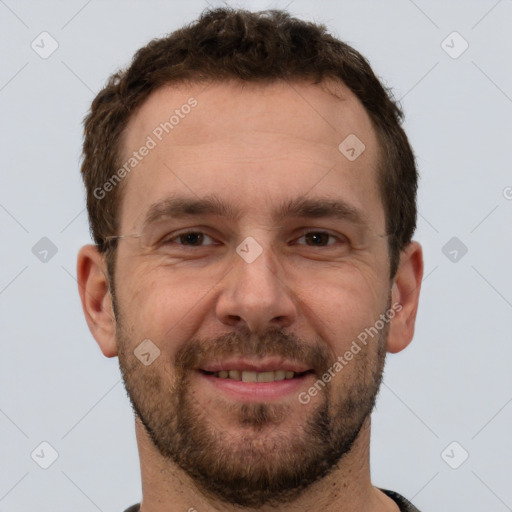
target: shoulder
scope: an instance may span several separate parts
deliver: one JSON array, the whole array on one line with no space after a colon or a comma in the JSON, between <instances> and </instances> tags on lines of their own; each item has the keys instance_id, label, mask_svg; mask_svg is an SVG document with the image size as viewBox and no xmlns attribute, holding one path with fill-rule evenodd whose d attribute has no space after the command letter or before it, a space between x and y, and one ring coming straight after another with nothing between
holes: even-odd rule
<instances>
[{"instance_id":1,"label":"shoulder","mask_svg":"<svg viewBox=\"0 0 512 512\"><path fill-rule=\"evenodd\" d=\"M379 488L385 494L396 502L399 507L401 512L420 512L413 504L404 497L398 493L390 490Z\"/></svg>"},{"instance_id":2,"label":"shoulder","mask_svg":"<svg viewBox=\"0 0 512 512\"><path fill-rule=\"evenodd\" d=\"M139 512L140 510L140 504L136 504L123 511L126 512Z\"/></svg>"}]
</instances>

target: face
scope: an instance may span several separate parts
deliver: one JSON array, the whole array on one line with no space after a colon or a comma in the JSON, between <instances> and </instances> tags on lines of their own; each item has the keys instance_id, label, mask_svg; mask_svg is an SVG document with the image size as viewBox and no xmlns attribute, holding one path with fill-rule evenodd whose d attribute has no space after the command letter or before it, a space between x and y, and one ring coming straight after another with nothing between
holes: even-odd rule
<instances>
[{"instance_id":1,"label":"face","mask_svg":"<svg viewBox=\"0 0 512 512\"><path fill-rule=\"evenodd\" d=\"M339 84L278 83L264 86L227 83L163 88L152 94L129 122L123 144L125 162L137 151L140 159L123 183L120 232L140 235L119 240L115 270L116 335L120 365L133 407L161 456L186 472L203 492L242 506L282 503L296 498L306 487L324 477L351 448L373 406L383 371L388 323L390 303L389 259L382 202L377 188L378 142L367 113L352 93ZM340 150L339 145L352 133L364 144L364 151L354 160L350 147ZM335 89L341 100L326 92L327 85ZM164 124L177 111L171 127Z\"/></svg>"}]
</instances>

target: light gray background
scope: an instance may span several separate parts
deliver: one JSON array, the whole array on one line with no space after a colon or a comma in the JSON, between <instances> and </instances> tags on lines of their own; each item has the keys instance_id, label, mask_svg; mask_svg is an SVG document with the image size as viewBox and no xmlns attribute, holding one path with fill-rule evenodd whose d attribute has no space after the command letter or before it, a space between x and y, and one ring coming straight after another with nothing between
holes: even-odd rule
<instances>
[{"instance_id":1,"label":"light gray background","mask_svg":"<svg viewBox=\"0 0 512 512\"><path fill-rule=\"evenodd\" d=\"M301 17L326 23L333 33L361 51L401 102L406 114L406 129L417 155L421 175L417 239L424 245L425 271L415 338L406 351L388 357L385 379L373 418L372 477L375 484L402 492L423 511L512 511L512 432L511 309L512 133L512 1L323 1L254 1L238 4L255 10L289 5L290 12ZM2 343L0 362L0 511L117 512L140 500L140 478L132 415L115 358L105 359L89 332L82 314L75 277L76 255L80 246L90 242L79 165L83 116L109 74L128 63L134 51L154 37L161 36L190 21L207 5L204 1L0 1L0 99L1 147L0 216L1 234L0 296ZM48 31L60 46L48 59L42 59L30 46L42 31ZM58 459L45 471L32 460L31 453L45 440L58 452ZM440 45L455 30L469 43L469 48L455 60ZM59 251L45 263L39 260L31 250L42 237L48 237ZM453 263L441 249L454 236L467 245L468 253ZM451 38L445 43L458 53L462 41ZM457 470L450 467L461 462L464 449L470 456ZM461 445L443 452L453 440Z\"/></svg>"}]
</instances>

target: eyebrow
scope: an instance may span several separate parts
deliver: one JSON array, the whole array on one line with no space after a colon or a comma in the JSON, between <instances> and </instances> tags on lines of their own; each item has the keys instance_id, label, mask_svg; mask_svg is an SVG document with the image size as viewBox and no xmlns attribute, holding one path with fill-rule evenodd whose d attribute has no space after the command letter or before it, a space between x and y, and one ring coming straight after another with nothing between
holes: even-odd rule
<instances>
[{"instance_id":1,"label":"eyebrow","mask_svg":"<svg viewBox=\"0 0 512 512\"><path fill-rule=\"evenodd\" d=\"M288 217L307 218L331 218L343 220L347 220L355 224L367 227L369 223L367 218L363 211L341 199L320 198L310 199L299 198L299 199L290 200L281 205L275 213L274 220L279 221Z\"/></svg>"},{"instance_id":2,"label":"eyebrow","mask_svg":"<svg viewBox=\"0 0 512 512\"><path fill-rule=\"evenodd\" d=\"M286 201L277 207L272 213L272 222L279 222L287 218L331 218L349 221L361 227L369 227L369 223L365 213L353 205L341 199L323 198L298 198ZM144 226L166 217L181 218L194 216L209 215L223 217L229 220L240 220L241 212L230 204L215 196L207 196L202 198L171 197L151 205L144 219Z\"/></svg>"}]
</instances>

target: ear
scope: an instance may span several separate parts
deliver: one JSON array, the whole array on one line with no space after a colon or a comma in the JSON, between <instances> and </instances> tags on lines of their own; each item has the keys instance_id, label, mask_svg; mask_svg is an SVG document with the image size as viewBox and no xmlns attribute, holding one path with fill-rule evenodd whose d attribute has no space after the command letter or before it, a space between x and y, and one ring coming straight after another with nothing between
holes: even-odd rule
<instances>
[{"instance_id":1,"label":"ear","mask_svg":"<svg viewBox=\"0 0 512 512\"><path fill-rule=\"evenodd\" d=\"M415 322L423 273L423 257L421 245L418 242L412 241L401 251L399 267L393 281L391 292L392 300L393 309L397 312L390 323L390 330L388 335L387 348L388 352L395 353L399 352L406 348L412 340L414 333Z\"/></svg>"},{"instance_id":2,"label":"ear","mask_svg":"<svg viewBox=\"0 0 512 512\"><path fill-rule=\"evenodd\" d=\"M82 306L89 329L96 340L101 350L106 357L112 357L117 355L116 332L116 323L114 314L106 265L103 257L95 245L86 245L79 250L77 261L77 279Z\"/></svg>"}]
</instances>

